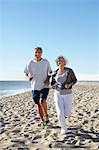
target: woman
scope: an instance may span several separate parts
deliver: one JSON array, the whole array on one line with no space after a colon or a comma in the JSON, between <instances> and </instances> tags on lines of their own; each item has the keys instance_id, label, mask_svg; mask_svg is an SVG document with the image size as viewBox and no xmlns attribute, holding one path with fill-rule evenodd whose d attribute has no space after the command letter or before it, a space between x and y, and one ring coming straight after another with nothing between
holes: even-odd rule
<instances>
[{"instance_id":1,"label":"woman","mask_svg":"<svg viewBox=\"0 0 99 150\"><path fill-rule=\"evenodd\" d=\"M69 117L71 113L72 107L72 87L77 81L76 77L72 69L70 68L65 67L66 64L67 66L67 61L63 56L59 56L56 60L56 65L57 63L58 68L52 76L52 78L51 82L52 88L56 89L55 90L54 95L55 104L56 106L56 110L58 118L58 119L61 129L61 134L64 134L68 132L67 127L65 121L65 117Z\"/></svg>"}]
</instances>

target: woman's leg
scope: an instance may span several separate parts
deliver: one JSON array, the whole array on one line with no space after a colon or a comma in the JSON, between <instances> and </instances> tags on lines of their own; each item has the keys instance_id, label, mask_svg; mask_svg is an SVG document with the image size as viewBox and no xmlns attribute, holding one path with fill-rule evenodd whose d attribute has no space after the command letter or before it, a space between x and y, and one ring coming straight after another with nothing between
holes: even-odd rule
<instances>
[{"instance_id":1,"label":"woman's leg","mask_svg":"<svg viewBox=\"0 0 99 150\"><path fill-rule=\"evenodd\" d=\"M61 129L63 130L64 134L67 130L65 119L64 110L64 106L63 95L57 94L59 93L54 93L54 97L56 108L58 118L60 126L61 126Z\"/></svg>"},{"instance_id":2,"label":"woman's leg","mask_svg":"<svg viewBox=\"0 0 99 150\"><path fill-rule=\"evenodd\" d=\"M64 95L64 112L66 117L70 117L72 109L72 94L66 94L68 95Z\"/></svg>"}]
</instances>

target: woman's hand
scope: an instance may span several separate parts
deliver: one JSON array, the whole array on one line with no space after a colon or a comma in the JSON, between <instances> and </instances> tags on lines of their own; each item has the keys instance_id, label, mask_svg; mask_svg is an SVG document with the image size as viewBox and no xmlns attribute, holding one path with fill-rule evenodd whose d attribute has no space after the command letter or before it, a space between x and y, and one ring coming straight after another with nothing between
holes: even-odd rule
<instances>
[{"instance_id":1,"label":"woman's hand","mask_svg":"<svg viewBox=\"0 0 99 150\"><path fill-rule=\"evenodd\" d=\"M66 84L63 86L67 89L68 89L73 85L71 84Z\"/></svg>"},{"instance_id":2,"label":"woman's hand","mask_svg":"<svg viewBox=\"0 0 99 150\"><path fill-rule=\"evenodd\" d=\"M56 85L55 84L51 86L53 87L51 88L56 89Z\"/></svg>"}]
</instances>

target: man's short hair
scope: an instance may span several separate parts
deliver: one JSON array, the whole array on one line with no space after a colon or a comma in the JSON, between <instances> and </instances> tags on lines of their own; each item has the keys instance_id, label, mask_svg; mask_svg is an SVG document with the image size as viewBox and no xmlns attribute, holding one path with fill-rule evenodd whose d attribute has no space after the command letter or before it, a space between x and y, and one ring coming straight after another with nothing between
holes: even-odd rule
<instances>
[{"instance_id":1,"label":"man's short hair","mask_svg":"<svg viewBox=\"0 0 99 150\"><path fill-rule=\"evenodd\" d=\"M42 48L41 47L37 47L33 49L40 50L42 53Z\"/></svg>"}]
</instances>

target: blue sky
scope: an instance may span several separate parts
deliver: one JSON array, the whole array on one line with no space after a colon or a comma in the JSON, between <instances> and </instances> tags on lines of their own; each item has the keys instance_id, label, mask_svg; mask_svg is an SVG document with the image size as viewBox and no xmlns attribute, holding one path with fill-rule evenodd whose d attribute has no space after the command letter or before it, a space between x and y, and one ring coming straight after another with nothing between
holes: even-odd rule
<instances>
[{"instance_id":1,"label":"blue sky","mask_svg":"<svg viewBox=\"0 0 99 150\"><path fill-rule=\"evenodd\" d=\"M0 60L0 80L24 80L24 69L26 64L28 60L33 58L33 49L38 46L42 47L43 51L43 57L48 59L53 69L57 68L56 67L55 60L58 55L64 55L69 61L68 67L70 67L73 69L79 80L87 79L92 79L96 80L99 79L99 16L99 4L98 0L47 0L49 1L41 0L0 0Z\"/></svg>"}]
</instances>

